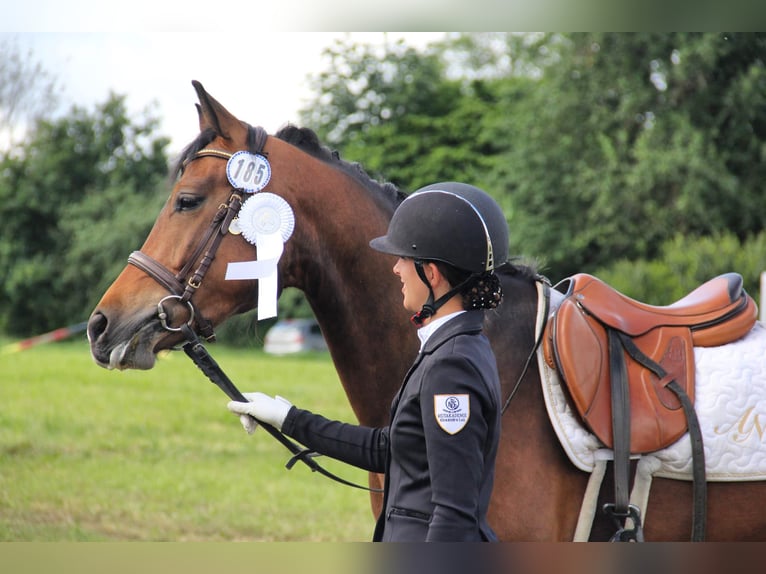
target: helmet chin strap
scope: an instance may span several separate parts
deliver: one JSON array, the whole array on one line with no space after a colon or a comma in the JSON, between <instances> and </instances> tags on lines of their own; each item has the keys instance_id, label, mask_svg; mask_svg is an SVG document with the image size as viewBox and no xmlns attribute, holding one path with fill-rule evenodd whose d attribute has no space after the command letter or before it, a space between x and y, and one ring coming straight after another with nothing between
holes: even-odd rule
<instances>
[{"instance_id":1,"label":"helmet chin strap","mask_svg":"<svg viewBox=\"0 0 766 574\"><path fill-rule=\"evenodd\" d=\"M432 287L426 276L424 269L424 261L420 259L415 259L414 263L417 274L429 290L429 295L426 301L423 305L420 311L411 316L410 321L418 327L422 326L426 319L434 315L438 310L467 284L472 276L468 278L453 288L436 300L435 299Z\"/></svg>"}]
</instances>

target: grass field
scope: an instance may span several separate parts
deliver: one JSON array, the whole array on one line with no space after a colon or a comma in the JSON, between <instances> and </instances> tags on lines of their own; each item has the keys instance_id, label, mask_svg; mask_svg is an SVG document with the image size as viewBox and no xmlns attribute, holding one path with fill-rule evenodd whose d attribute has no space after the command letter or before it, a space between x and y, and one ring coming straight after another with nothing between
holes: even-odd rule
<instances>
[{"instance_id":1,"label":"grass field","mask_svg":"<svg viewBox=\"0 0 766 574\"><path fill-rule=\"evenodd\" d=\"M225 407L228 399L181 353L168 354L152 371L108 372L91 361L85 340L79 339L0 356L0 541L369 541L374 524L366 492L333 483L300 464L287 472L288 451L262 430L249 437ZM310 354L292 357L272 357L258 351L238 350L212 345L208 349L241 390L281 394L298 405L341 420L355 421L328 354ZM347 479L366 484L365 472L323 457L322 465Z\"/></svg>"}]
</instances>

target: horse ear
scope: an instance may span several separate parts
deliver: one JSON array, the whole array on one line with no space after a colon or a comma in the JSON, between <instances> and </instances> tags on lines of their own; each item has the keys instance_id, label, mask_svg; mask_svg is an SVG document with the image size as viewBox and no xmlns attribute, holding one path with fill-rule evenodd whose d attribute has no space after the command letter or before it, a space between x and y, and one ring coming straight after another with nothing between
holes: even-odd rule
<instances>
[{"instance_id":1,"label":"horse ear","mask_svg":"<svg viewBox=\"0 0 766 574\"><path fill-rule=\"evenodd\" d=\"M247 128L244 123L237 119L216 100L206 92L204 88L200 82L193 80L192 84L197 94L200 103L196 105L198 111L200 131L208 129L213 129L217 134L226 139L233 140L237 142L245 142L247 137Z\"/></svg>"}]
</instances>

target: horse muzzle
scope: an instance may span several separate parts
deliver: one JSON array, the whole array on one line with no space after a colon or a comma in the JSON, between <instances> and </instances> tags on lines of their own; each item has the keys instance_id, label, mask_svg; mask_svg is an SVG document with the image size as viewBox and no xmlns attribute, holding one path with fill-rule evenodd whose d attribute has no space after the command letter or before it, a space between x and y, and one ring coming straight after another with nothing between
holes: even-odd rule
<instances>
[{"instance_id":1,"label":"horse muzzle","mask_svg":"<svg viewBox=\"0 0 766 574\"><path fill-rule=\"evenodd\" d=\"M110 321L105 313L97 309L91 316L88 322L87 333L92 357L98 366L112 370L123 370L130 369L147 370L154 367L157 352L164 349L171 348L180 341L181 337L162 328L156 320L156 316L148 316L142 323L130 322L120 325L118 321Z\"/></svg>"}]
</instances>

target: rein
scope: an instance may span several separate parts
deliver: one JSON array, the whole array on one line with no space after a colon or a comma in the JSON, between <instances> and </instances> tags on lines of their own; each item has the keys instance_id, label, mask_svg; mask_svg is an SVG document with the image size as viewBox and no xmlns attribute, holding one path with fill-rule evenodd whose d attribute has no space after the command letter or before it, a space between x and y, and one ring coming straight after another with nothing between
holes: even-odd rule
<instances>
[{"instance_id":1,"label":"rein","mask_svg":"<svg viewBox=\"0 0 766 574\"><path fill-rule=\"evenodd\" d=\"M175 274L153 258L139 251L131 252L127 262L143 271L171 293L157 303L158 318L163 328L171 332L180 332L185 338L183 349L201 371L233 401L248 402L203 345L192 326L196 322L201 336L207 341L214 341L215 337L212 322L204 318L192 301L192 297L201 284L233 219L237 216L242 205L244 189L232 189L229 201L220 205L210 225L187 262L179 272ZM344 485L372 492L384 491L356 484L341 478L320 466L314 459L318 454L295 443L273 426L251 417L272 436L293 454L285 466L290 470L299 460L307 465L311 470ZM189 319L178 327L172 326L164 306L165 302L172 299L188 307ZM253 143L249 147L261 155L268 135L263 128L249 126L248 141ZM215 157L227 160L234 154L218 149L201 149L189 161L202 157ZM195 272L190 272L202 255Z\"/></svg>"},{"instance_id":2,"label":"rein","mask_svg":"<svg viewBox=\"0 0 766 574\"><path fill-rule=\"evenodd\" d=\"M536 354L544 336L545 326L547 322L550 306L550 283L544 276L539 275L534 279L543 285L543 304L542 323L540 326L540 331L526 360L523 368L501 410L501 416L505 413L519 388L522 381L526 375Z\"/></svg>"}]
</instances>

